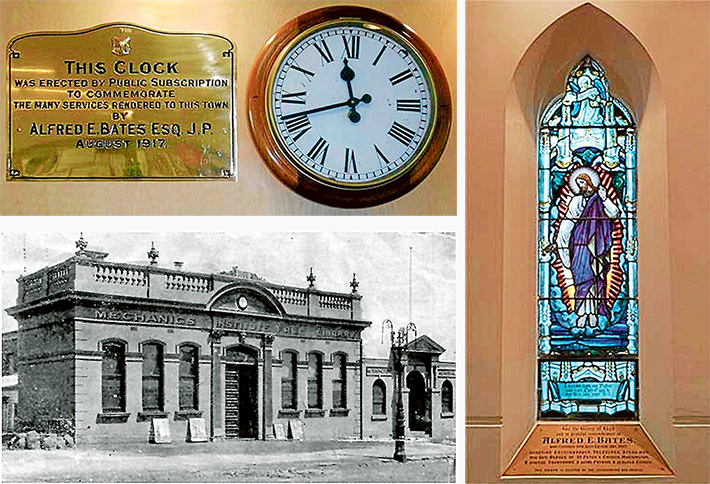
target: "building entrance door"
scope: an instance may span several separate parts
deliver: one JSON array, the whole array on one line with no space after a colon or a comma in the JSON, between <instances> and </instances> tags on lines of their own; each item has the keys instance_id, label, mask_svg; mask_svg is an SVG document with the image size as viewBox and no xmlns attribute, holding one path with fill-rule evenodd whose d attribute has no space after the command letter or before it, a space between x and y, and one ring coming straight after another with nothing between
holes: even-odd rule
<instances>
[{"instance_id":1,"label":"building entrance door","mask_svg":"<svg viewBox=\"0 0 710 484\"><path fill-rule=\"evenodd\" d=\"M407 375L406 384L409 391L409 430L415 432L422 431L430 434L430 416L429 405L424 378L420 372L416 371L412 371Z\"/></svg>"},{"instance_id":2,"label":"building entrance door","mask_svg":"<svg viewBox=\"0 0 710 484\"><path fill-rule=\"evenodd\" d=\"M227 358L228 362L225 369L225 433L227 437L236 438L258 438L258 403L257 388L258 384L256 355L245 354L243 349L239 349L231 354L228 349Z\"/></svg>"}]
</instances>

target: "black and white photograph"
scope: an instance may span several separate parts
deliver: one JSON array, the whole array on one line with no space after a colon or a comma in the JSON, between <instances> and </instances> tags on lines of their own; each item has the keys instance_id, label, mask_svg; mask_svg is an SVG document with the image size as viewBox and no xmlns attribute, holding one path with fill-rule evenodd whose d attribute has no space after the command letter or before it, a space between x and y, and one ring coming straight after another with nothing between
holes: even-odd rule
<instances>
[{"instance_id":1,"label":"black and white photograph","mask_svg":"<svg viewBox=\"0 0 710 484\"><path fill-rule=\"evenodd\" d=\"M15 482L451 482L456 480L456 236L451 233L86 233L4 233L2 239L2 369L3 481Z\"/></svg>"}]
</instances>

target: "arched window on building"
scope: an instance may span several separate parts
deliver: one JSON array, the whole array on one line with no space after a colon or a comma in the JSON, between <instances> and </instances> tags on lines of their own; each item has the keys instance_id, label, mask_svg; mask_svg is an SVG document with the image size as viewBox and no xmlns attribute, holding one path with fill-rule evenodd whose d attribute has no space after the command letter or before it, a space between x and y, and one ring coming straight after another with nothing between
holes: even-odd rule
<instances>
[{"instance_id":1,"label":"arched window on building","mask_svg":"<svg viewBox=\"0 0 710 484\"><path fill-rule=\"evenodd\" d=\"M102 410L104 413L119 412L125 412L125 403L126 399L125 392L125 344L121 342L112 341L102 343Z\"/></svg>"},{"instance_id":2,"label":"arched window on building","mask_svg":"<svg viewBox=\"0 0 710 484\"><path fill-rule=\"evenodd\" d=\"M297 409L297 354L292 351L284 351L282 355L283 363L281 386L282 409Z\"/></svg>"},{"instance_id":3,"label":"arched window on building","mask_svg":"<svg viewBox=\"0 0 710 484\"><path fill-rule=\"evenodd\" d=\"M323 397L322 370L323 358L321 353L313 352L308 354L308 407L314 409L323 409Z\"/></svg>"},{"instance_id":4,"label":"arched window on building","mask_svg":"<svg viewBox=\"0 0 710 484\"><path fill-rule=\"evenodd\" d=\"M387 414L386 395L386 386L383 380L379 379L374 381L372 389L372 411L373 415L378 415L382 416Z\"/></svg>"},{"instance_id":5,"label":"arched window on building","mask_svg":"<svg viewBox=\"0 0 710 484\"><path fill-rule=\"evenodd\" d=\"M445 380L442 384L441 391L441 403L442 413L447 414L453 414L454 410L453 385L449 380Z\"/></svg>"},{"instance_id":6,"label":"arched window on building","mask_svg":"<svg viewBox=\"0 0 710 484\"><path fill-rule=\"evenodd\" d=\"M622 101L612 96L604 68L587 55L573 69L567 78L564 92L551 102L542 116L538 141L538 402L538 417L545 419L637 419L637 333L638 329L636 193L637 167L634 115Z\"/></svg>"},{"instance_id":7,"label":"arched window on building","mask_svg":"<svg viewBox=\"0 0 710 484\"><path fill-rule=\"evenodd\" d=\"M163 345L156 343L146 343L142 345L142 354L143 358L142 367L142 405L144 411L162 411L164 407L164 384Z\"/></svg>"},{"instance_id":8,"label":"arched window on building","mask_svg":"<svg viewBox=\"0 0 710 484\"><path fill-rule=\"evenodd\" d=\"M347 394L346 375L347 357L343 354L335 354L333 357L333 370L334 378L332 382L333 399L332 408L340 408L342 409L347 408Z\"/></svg>"},{"instance_id":9,"label":"arched window on building","mask_svg":"<svg viewBox=\"0 0 710 484\"><path fill-rule=\"evenodd\" d=\"M199 410L199 350L195 345L186 344L179 347L179 410Z\"/></svg>"}]
</instances>

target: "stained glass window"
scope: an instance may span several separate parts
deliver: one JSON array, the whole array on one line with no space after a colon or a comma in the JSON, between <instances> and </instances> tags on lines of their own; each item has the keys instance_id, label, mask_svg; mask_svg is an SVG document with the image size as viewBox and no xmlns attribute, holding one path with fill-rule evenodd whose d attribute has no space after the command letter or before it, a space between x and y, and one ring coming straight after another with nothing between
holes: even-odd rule
<instances>
[{"instance_id":1,"label":"stained glass window","mask_svg":"<svg viewBox=\"0 0 710 484\"><path fill-rule=\"evenodd\" d=\"M624 103L611 95L605 71L593 58L586 56L568 75L563 93L550 103L542 116L538 142L538 416L544 419L638 419L638 347L636 184L636 146L634 117Z\"/></svg>"}]
</instances>

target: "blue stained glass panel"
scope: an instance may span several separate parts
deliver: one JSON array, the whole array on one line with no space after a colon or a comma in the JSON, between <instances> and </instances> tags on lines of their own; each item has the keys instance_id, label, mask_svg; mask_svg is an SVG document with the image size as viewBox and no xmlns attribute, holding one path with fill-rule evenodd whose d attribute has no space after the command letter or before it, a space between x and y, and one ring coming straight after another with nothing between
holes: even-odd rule
<instances>
[{"instance_id":1,"label":"blue stained glass panel","mask_svg":"<svg viewBox=\"0 0 710 484\"><path fill-rule=\"evenodd\" d=\"M635 123L631 112L624 103L611 95L605 71L595 60L587 56L569 73L563 93L551 102L542 117L538 145L538 359L552 373L540 372L540 417L547 418L558 414L565 417L604 418L614 414L619 418L637 418L635 380L591 380L583 382L557 380L552 375L566 365L579 364L584 371L595 367L595 362L623 363L625 371L635 374L638 330L636 205L636 154ZM610 398L614 393L627 395L620 402ZM601 404L582 403L593 398L607 403ZM634 382L634 392L628 391L629 382Z\"/></svg>"},{"instance_id":2,"label":"blue stained glass panel","mask_svg":"<svg viewBox=\"0 0 710 484\"><path fill-rule=\"evenodd\" d=\"M621 420L638 418L637 399L638 392L637 377L637 362L633 360L624 361L604 360L569 360L541 361L539 367L539 417L547 419L596 419Z\"/></svg>"}]
</instances>

